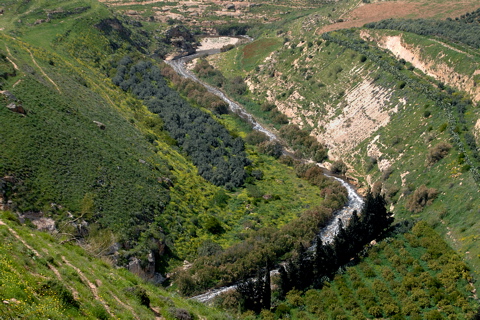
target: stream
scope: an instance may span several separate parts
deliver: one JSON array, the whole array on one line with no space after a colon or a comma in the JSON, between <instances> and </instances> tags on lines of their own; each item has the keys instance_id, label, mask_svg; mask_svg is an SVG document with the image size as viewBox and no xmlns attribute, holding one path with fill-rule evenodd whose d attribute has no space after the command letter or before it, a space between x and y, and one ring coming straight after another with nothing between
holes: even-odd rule
<instances>
[{"instance_id":1,"label":"stream","mask_svg":"<svg viewBox=\"0 0 480 320\"><path fill-rule=\"evenodd\" d=\"M242 106L231 100L220 90L207 84L199 79L190 71L186 67L186 63L196 58L207 55L220 53L219 49L208 50L200 51L192 55L187 56L174 60L164 61L169 65L180 75L202 84L210 92L218 96L228 104L231 111L237 114L246 121L252 124L254 130L260 131L267 135L270 140L279 140L275 134L257 122L252 115L245 110ZM325 175L338 181L347 189L348 195L348 202L342 209L338 211L330 223L319 232L321 239L324 244L332 242L339 228L339 219L342 220L343 225L347 224L354 211L360 212L363 206L363 199L356 191L353 186L343 179L326 172L326 169L319 163L316 164L323 169ZM191 299L206 303L222 293L235 289L237 285L234 285L210 290L203 294L192 297ZM270 271L270 275L278 274L278 269ZM309 248L314 250L315 243Z\"/></svg>"}]
</instances>

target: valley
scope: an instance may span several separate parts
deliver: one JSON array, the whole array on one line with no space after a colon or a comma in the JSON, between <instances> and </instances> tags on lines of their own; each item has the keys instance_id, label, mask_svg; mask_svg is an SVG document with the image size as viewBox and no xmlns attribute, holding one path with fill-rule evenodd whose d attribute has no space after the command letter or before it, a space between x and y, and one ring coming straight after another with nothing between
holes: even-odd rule
<instances>
[{"instance_id":1,"label":"valley","mask_svg":"<svg viewBox=\"0 0 480 320\"><path fill-rule=\"evenodd\" d=\"M309 1L148 1L46 0L6 1L0 4L0 235L0 319L27 319L469 319L478 319L480 304L477 295L480 272L479 222L476 217L480 209L479 53L480 5L475 1Z\"/></svg>"}]
</instances>

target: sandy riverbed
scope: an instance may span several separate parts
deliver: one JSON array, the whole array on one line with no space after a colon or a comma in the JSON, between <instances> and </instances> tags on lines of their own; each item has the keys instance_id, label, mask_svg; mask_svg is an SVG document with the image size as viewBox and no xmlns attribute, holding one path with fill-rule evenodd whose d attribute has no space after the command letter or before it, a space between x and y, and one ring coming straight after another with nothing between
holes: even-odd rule
<instances>
[{"instance_id":1,"label":"sandy riverbed","mask_svg":"<svg viewBox=\"0 0 480 320\"><path fill-rule=\"evenodd\" d=\"M225 46L230 44L233 45L237 44L240 40L239 38L231 37L225 37L221 36L219 37L208 37L201 39L200 44L201 45L197 47L197 52L199 51L215 49L220 49Z\"/></svg>"}]
</instances>

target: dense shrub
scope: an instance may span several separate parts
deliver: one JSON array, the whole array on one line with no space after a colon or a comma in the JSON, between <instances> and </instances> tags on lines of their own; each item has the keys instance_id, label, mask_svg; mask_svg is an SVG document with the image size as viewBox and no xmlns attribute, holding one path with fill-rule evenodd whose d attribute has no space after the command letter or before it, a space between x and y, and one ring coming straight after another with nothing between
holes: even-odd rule
<instances>
[{"instance_id":1,"label":"dense shrub","mask_svg":"<svg viewBox=\"0 0 480 320\"><path fill-rule=\"evenodd\" d=\"M477 35L480 33L480 25L478 22L479 11L478 10L468 14L454 20L450 19L444 20L410 19L389 19L366 24L367 28L400 30L415 33L420 35L435 36L447 39L451 41L460 42L468 45L474 48L480 48L480 41Z\"/></svg>"},{"instance_id":2,"label":"dense shrub","mask_svg":"<svg viewBox=\"0 0 480 320\"><path fill-rule=\"evenodd\" d=\"M283 153L283 149L281 145L278 141L263 141L265 142L261 142L258 146L258 148L260 152L273 157L275 158L279 158L282 154Z\"/></svg>"},{"instance_id":3,"label":"dense shrub","mask_svg":"<svg viewBox=\"0 0 480 320\"><path fill-rule=\"evenodd\" d=\"M127 294L133 297L138 300L139 303L144 306L149 307L150 305L150 299L145 289L139 286L134 286L132 287L128 287L124 289Z\"/></svg>"},{"instance_id":4,"label":"dense shrub","mask_svg":"<svg viewBox=\"0 0 480 320\"><path fill-rule=\"evenodd\" d=\"M74 298L73 294L60 282L56 280L47 280L40 285L37 291L38 291L40 295L46 295L56 297L68 308L72 307L79 309L79 304Z\"/></svg>"},{"instance_id":5,"label":"dense shrub","mask_svg":"<svg viewBox=\"0 0 480 320\"><path fill-rule=\"evenodd\" d=\"M315 137L311 136L308 131L300 129L297 125L291 124L282 127L279 132L282 138L284 138L293 149L300 153L300 157L307 157L311 158L314 162L321 162L327 158L328 151L326 147L322 144L317 141Z\"/></svg>"},{"instance_id":6,"label":"dense shrub","mask_svg":"<svg viewBox=\"0 0 480 320\"><path fill-rule=\"evenodd\" d=\"M253 145L257 145L261 143L269 140L268 136L264 133L260 131L254 130L252 132L248 133L245 139L246 142Z\"/></svg>"},{"instance_id":7,"label":"dense shrub","mask_svg":"<svg viewBox=\"0 0 480 320\"><path fill-rule=\"evenodd\" d=\"M405 207L410 211L416 213L421 212L424 207L431 204L438 194L437 190L433 188L428 188L424 185L421 185L407 200Z\"/></svg>"},{"instance_id":8,"label":"dense shrub","mask_svg":"<svg viewBox=\"0 0 480 320\"><path fill-rule=\"evenodd\" d=\"M444 158L448 153L452 147L451 145L445 142L441 142L436 145L428 150L427 159L427 161L428 165L432 165Z\"/></svg>"},{"instance_id":9,"label":"dense shrub","mask_svg":"<svg viewBox=\"0 0 480 320\"><path fill-rule=\"evenodd\" d=\"M193 320L194 318L190 312L188 310L180 308L173 308L173 307L169 309L169 313L171 314L174 319L179 320Z\"/></svg>"},{"instance_id":10,"label":"dense shrub","mask_svg":"<svg viewBox=\"0 0 480 320\"><path fill-rule=\"evenodd\" d=\"M336 161L332 164L331 171L336 174L345 174L348 169L347 165L341 160L337 160L339 161Z\"/></svg>"},{"instance_id":11,"label":"dense shrub","mask_svg":"<svg viewBox=\"0 0 480 320\"><path fill-rule=\"evenodd\" d=\"M205 112L191 106L169 87L163 77L159 68L150 62L142 61L135 63L127 59L125 63L122 59L119 63L113 82L124 90L130 92L144 101L150 111L158 114L162 117L165 127L181 148L192 160L198 169L198 173L207 180L216 185L222 186L237 187L242 185L246 177L245 169L250 163L244 151L244 143L242 139L232 137L226 129ZM187 83L187 89L193 83Z\"/></svg>"}]
</instances>

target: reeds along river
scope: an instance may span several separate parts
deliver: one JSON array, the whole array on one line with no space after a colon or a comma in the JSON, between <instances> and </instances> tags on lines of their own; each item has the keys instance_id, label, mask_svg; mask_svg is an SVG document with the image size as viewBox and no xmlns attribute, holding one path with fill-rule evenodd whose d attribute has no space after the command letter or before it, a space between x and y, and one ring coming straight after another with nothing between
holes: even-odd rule
<instances>
[{"instance_id":1,"label":"reeds along river","mask_svg":"<svg viewBox=\"0 0 480 320\"><path fill-rule=\"evenodd\" d=\"M228 104L231 111L238 114L242 118L253 126L254 130L260 131L264 133L272 140L278 140L277 136L271 131L259 124L250 113L247 112L242 106L231 100L220 90L203 82L199 79L191 72L186 67L186 63L198 57L219 53L220 49L212 49L198 52L192 55L183 57L175 60L165 61L168 64L180 75L202 84L210 92L218 96ZM356 192L355 188L345 180L328 173L320 164L316 164L324 169L325 175L330 177L340 182L348 190L348 201L345 207L337 212L334 219L324 228L318 232L323 243L328 243L332 242L335 235L338 231L340 218L345 226L355 210L360 212L363 205L363 200L360 195ZM196 296L192 298L201 302L207 302L222 293L236 288L236 284L231 286L215 289L209 291L201 295ZM272 270L270 274L276 274L279 270ZM312 250L316 244L313 244Z\"/></svg>"}]
</instances>

